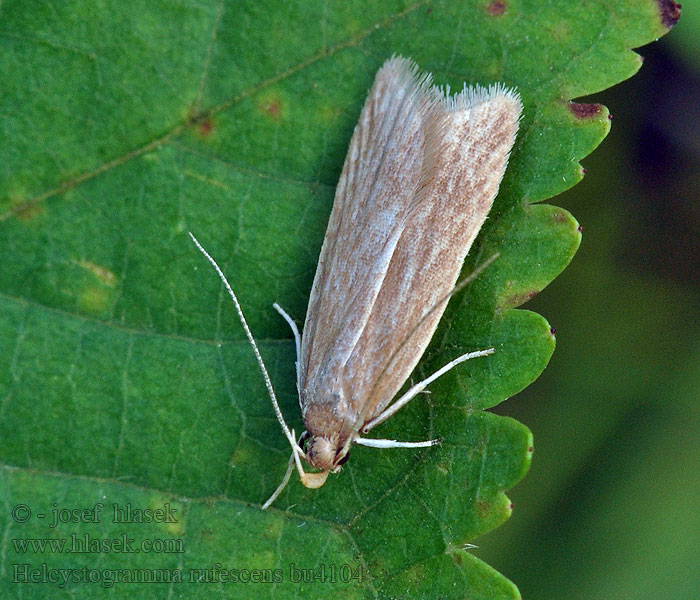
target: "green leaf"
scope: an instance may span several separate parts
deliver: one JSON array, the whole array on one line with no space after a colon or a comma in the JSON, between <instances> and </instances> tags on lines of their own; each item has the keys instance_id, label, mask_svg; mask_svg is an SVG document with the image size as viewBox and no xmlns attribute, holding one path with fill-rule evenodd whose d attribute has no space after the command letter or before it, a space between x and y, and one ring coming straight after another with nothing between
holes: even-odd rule
<instances>
[{"instance_id":1,"label":"green leaf","mask_svg":"<svg viewBox=\"0 0 700 600\"><path fill-rule=\"evenodd\" d=\"M0 113L2 117L0 225L3 259L0 269L0 493L3 500L0 587L3 598L192 597L224 597L395 598L516 598L516 586L468 552L465 544L502 523L513 510L505 493L526 473L532 450L531 433L517 421L483 411L529 385L544 368L554 348L553 333L542 316L515 308L544 288L569 262L580 241L576 220L563 209L534 203L551 197L581 180L580 161L603 139L610 125L606 108L568 102L572 98L596 92L634 74L642 62L630 49L662 36L678 17L669 0L621 0L617 2L320 2L149 2L134 0L35 2L5 1L0 7ZM423 377L463 351L494 346L495 355L461 365L381 427L378 436L417 440L442 435L443 445L422 451L355 449L344 470L315 492L293 481L269 512L259 508L280 481L289 455L251 351L219 281L185 235L193 230L228 274L256 335L290 425L302 429L294 385L294 351L287 327L270 306L278 301L301 322L337 181L353 126L377 68L393 53L410 56L440 84L504 82L518 88L526 104L521 129L497 203L465 266L465 274L497 251L500 258L452 302L415 377ZM97 553L70 554L61 548L27 546L29 538L74 541L103 540ZM147 523L115 523L114 505L124 514L128 507L151 517ZM146 541L156 546L138 553L119 551L120 540L128 548Z\"/></svg>"}]
</instances>

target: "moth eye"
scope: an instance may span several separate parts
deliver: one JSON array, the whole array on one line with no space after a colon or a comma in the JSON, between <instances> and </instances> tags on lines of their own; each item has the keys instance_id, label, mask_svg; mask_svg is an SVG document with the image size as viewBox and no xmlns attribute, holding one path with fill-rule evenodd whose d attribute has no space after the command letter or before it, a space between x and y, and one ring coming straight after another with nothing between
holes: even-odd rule
<instances>
[{"instance_id":1,"label":"moth eye","mask_svg":"<svg viewBox=\"0 0 700 600\"><path fill-rule=\"evenodd\" d=\"M344 465L348 460L349 458L349 453L348 451L337 463L337 465L340 466Z\"/></svg>"}]
</instances>

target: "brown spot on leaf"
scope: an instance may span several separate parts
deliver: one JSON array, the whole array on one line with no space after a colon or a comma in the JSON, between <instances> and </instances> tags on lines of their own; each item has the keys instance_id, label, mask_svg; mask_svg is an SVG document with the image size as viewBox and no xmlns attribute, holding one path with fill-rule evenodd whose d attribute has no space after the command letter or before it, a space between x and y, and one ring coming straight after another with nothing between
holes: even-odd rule
<instances>
[{"instance_id":1,"label":"brown spot on leaf","mask_svg":"<svg viewBox=\"0 0 700 600\"><path fill-rule=\"evenodd\" d=\"M259 99L257 106L259 110L272 120L278 122L282 120L283 114L283 108L284 110L282 99L276 94L267 94Z\"/></svg>"},{"instance_id":2,"label":"brown spot on leaf","mask_svg":"<svg viewBox=\"0 0 700 600\"><path fill-rule=\"evenodd\" d=\"M595 103L581 103L569 102L569 108L576 118L582 119L596 117L603 108L601 104Z\"/></svg>"},{"instance_id":3,"label":"brown spot on leaf","mask_svg":"<svg viewBox=\"0 0 700 600\"><path fill-rule=\"evenodd\" d=\"M676 24L680 17L682 5L671 0L656 0L659 7L661 21L664 26L670 29Z\"/></svg>"},{"instance_id":4,"label":"brown spot on leaf","mask_svg":"<svg viewBox=\"0 0 700 600\"><path fill-rule=\"evenodd\" d=\"M273 120L279 120L280 108L280 104L276 102L272 102L263 105L262 108Z\"/></svg>"},{"instance_id":5,"label":"brown spot on leaf","mask_svg":"<svg viewBox=\"0 0 700 600\"><path fill-rule=\"evenodd\" d=\"M556 224L568 222L569 219L568 214L562 211L553 211L550 216L552 222Z\"/></svg>"},{"instance_id":6,"label":"brown spot on leaf","mask_svg":"<svg viewBox=\"0 0 700 600\"><path fill-rule=\"evenodd\" d=\"M455 552L455 553L450 554L453 560L458 566L462 566L463 560L461 554Z\"/></svg>"},{"instance_id":7,"label":"brown spot on leaf","mask_svg":"<svg viewBox=\"0 0 700 600\"><path fill-rule=\"evenodd\" d=\"M260 535L263 539L277 540L282 533L282 523L271 523L265 527Z\"/></svg>"},{"instance_id":8,"label":"brown spot on leaf","mask_svg":"<svg viewBox=\"0 0 700 600\"><path fill-rule=\"evenodd\" d=\"M486 8L487 13L493 16L499 16L505 13L507 6L506 2L503 0L491 0Z\"/></svg>"},{"instance_id":9,"label":"brown spot on leaf","mask_svg":"<svg viewBox=\"0 0 700 600\"><path fill-rule=\"evenodd\" d=\"M18 220L27 221L33 220L44 212L43 204L36 202L29 201L16 205L13 209L14 214Z\"/></svg>"},{"instance_id":10,"label":"brown spot on leaf","mask_svg":"<svg viewBox=\"0 0 700 600\"><path fill-rule=\"evenodd\" d=\"M113 272L107 268L103 266L84 259L75 262L80 266L91 273L104 284L110 287L114 287L117 278Z\"/></svg>"},{"instance_id":11,"label":"brown spot on leaf","mask_svg":"<svg viewBox=\"0 0 700 600\"><path fill-rule=\"evenodd\" d=\"M582 232L583 230L583 228L580 224L577 228L578 233L579 232Z\"/></svg>"},{"instance_id":12,"label":"brown spot on leaf","mask_svg":"<svg viewBox=\"0 0 700 600\"><path fill-rule=\"evenodd\" d=\"M210 134L213 129L213 122L208 118L203 121L199 123L199 132L202 137L206 137Z\"/></svg>"},{"instance_id":13,"label":"brown spot on leaf","mask_svg":"<svg viewBox=\"0 0 700 600\"><path fill-rule=\"evenodd\" d=\"M491 506L488 501L484 500L476 500L475 507L476 511L480 517L484 518L491 513Z\"/></svg>"},{"instance_id":14,"label":"brown spot on leaf","mask_svg":"<svg viewBox=\"0 0 700 600\"><path fill-rule=\"evenodd\" d=\"M509 307L516 307L521 305L535 297L538 293L538 290L532 290L530 291L520 292L505 298L504 302L504 306Z\"/></svg>"},{"instance_id":15,"label":"brown spot on leaf","mask_svg":"<svg viewBox=\"0 0 700 600\"><path fill-rule=\"evenodd\" d=\"M554 327L550 327L550 333L551 335L555 335L556 333L556 329Z\"/></svg>"},{"instance_id":16,"label":"brown spot on leaf","mask_svg":"<svg viewBox=\"0 0 700 600\"><path fill-rule=\"evenodd\" d=\"M205 111L204 111L193 114L190 118L190 122L195 128L200 137L205 138L209 136L214 129L215 124L210 115Z\"/></svg>"}]
</instances>

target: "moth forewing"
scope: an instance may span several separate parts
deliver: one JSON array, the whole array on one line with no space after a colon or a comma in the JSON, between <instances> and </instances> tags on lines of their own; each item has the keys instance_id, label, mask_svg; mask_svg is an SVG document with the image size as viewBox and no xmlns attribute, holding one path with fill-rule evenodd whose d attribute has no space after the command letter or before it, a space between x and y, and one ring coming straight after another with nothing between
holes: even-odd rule
<instances>
[{"instance_id":1,"label":"moth forewing","mask_svg":"<svg viewBox=\"0 0 700 600\"><path fill-rule=\"evenodd\" d=\"M351 356L355 350L371 317L374 305L421 182L426 133L425 124L441 101L431 88L429 76L418 76L416 66L404 59L392 59L384 65L377 75L354 132L339 182L310 297L302 338L300 364L300 383L304 422L312 437L307 454L310 464L325 470L336 467L337 452L353 434L362 406L350 391L364 377L371 377L373 369L347 376ZM376 359L368 355L367 362Z\"/></svg>"}]
</instances>

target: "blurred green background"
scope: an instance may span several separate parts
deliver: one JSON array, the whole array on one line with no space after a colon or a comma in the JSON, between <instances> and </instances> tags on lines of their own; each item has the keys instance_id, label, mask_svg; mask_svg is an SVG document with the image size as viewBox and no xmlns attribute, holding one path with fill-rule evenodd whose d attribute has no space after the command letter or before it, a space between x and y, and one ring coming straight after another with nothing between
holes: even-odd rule
<instances>
[{"instance_id":1,"label":"blurred green background","mask_svg":"<svg viewBox=\"0 0 700 600\"><path fill-rule=\"evenodd\" d=\"M613 116L611 133L597 150L582 162L589 173L581 183L551 202L572 212L583 226L583 244L568 269L526 307L545 315L557 331L557 348L548 368L532 386L495 410L524 422L534 432L535 452L530 473L509 495L515 504L513 516L504 526L476 541L480 548L472 551L518 584L524 599L588 599L655 598L686 600L700 598L700 442L700 305L698 232L700 171L700 6L685 4L680 22L665 38L638 51L646 60L637 76L589 99L606 104Z\"/></svg>"}]
</instances>

